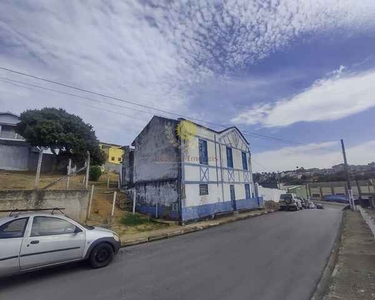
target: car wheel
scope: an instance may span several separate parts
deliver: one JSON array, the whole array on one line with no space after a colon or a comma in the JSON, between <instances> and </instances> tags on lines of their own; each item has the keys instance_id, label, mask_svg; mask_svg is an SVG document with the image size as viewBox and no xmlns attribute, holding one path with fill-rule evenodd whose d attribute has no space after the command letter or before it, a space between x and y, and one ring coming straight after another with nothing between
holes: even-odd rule
<instances>
[{"instance_id":1,"label":"car wheel","mask_svg":"<svg viewBox=\"0 0 375 300\"><path fill-rule=\"evenodd\" d=\"M104 243L97 245L92 251L90 255L90 265L94 268L101 268L107 266L112 260L114 256L114 253L112 248L109 244L105 243Z\"/></svg>"}]
</instances>

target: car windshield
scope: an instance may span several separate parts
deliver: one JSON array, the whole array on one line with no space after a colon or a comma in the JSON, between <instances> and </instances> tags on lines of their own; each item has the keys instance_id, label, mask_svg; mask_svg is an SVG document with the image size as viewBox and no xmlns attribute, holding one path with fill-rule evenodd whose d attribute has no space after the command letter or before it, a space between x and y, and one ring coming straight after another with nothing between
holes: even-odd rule
<instances>
[{"instance_id":1,"label":"car windshield","mask_svg":"<svg viewBox=\"0 0 375 300\"><path fill-rule=\"evenodd\" d=\"M76 223L77 223L83 227L88 230L93 230L94 228L94 226L92 226L86 225L80 222L76 221Z\"/></svg>"}]
</instances>

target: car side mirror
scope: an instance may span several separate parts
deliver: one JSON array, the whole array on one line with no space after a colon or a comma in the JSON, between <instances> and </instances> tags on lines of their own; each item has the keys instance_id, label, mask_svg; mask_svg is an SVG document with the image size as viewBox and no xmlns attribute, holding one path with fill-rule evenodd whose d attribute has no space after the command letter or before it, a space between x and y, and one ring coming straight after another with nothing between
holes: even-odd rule
<instances>
[{"instance_id":1,"label":"car side mirror","mask_svg":"<svg viewBox=\"0 0 375 300\"><path fill-rule=\"evenodd\" d=\"M78 234L79 233L83 231L77 226L76 225L74 232L76 234Z\"/></svg>"}]
</instances>

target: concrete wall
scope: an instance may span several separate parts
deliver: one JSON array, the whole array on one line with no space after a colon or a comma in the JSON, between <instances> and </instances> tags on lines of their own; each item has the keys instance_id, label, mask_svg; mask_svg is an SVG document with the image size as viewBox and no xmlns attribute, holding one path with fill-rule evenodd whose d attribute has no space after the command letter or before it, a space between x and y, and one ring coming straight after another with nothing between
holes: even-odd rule
<instances>
[{"instance_id":1,"label":"concrete wall","mask_svg":"<svg viewBox=\"0 0 375 300\"><path fill-rule=\"evenodd\" d=\"M122 166L120 175L121 183L121 187L125 189L127 188L131 188L133 185L133 179L134 159L134 150L129 148L130 147L126 147L124 153Z\"/></svg>"},{"instance_id":2,"label":"concrete wall","mask_svg":"<svg viewBox=\"0 0 375 300\"><path fill-rule=\"evenodd\" d=\"M346 195L347 193L346 182L342 181L343 182L319 182L309 183L308 185L310 192L311 196L316 195L316 197L312 197L313 200L318 200L327 195ZM374 194L374 188L373 184L369 181L365 180L358 181L359 188L361 192L362 198L368 199L370 195ZM351 181L352 188L354 199L358 199L360 194L358 188L356 181Z\"/></svg>"},{"instance_id":3,"label":"concrete wall","mask_svg":"<svg viewBox=\"0 0 375 300\"><path fill-rule=\"evenodd\" d=\"M136 191L137 203L136 210L156 217L156 203L158 207L158 217L162 216L172 219L178 219L179 195L179 180L180 150L177 146L176 126L177 122L171 122L170 120L158 117L154 117L138 136L133 143L134 148L134 167L133 169L134 187Z\"/></svg>"},{"instance_id":4,"label":"concrete wall","mask_svg":"<svg viewBox=\"0 0 375 300\"><path fill-rule=\"evenodd\" d=\"M84 190L72 190L68 191L50 190L45 191L31 190L8 190L0 191L0 210L21 209L29 209L52 208L56 207L65 208L64 213L73 219L81 222L85 221L88 203L88 191ZM0 215L7 215L4 213L0 213Z\"/></svg>"},{"instance_id":5,"label":"concrete wall","mask_svg":"<svg viewBox=\"0 0 375 300\"><path fill-rule=\"evenodd\" d=\"M179 186L177 178L176 180L170 180L150 182L141 184L135 186L136 194L136 211L149 215L153 217L156 217L174 220L179 220L179 208L178 204L179 194L178 188Z\"/></svg>"},{"instance_id":6,"label":"concrete wall","mask_svg":"<svg viewBox=\"0 0 375 300\"><path fill-rule=\"evenodd\" d=\"M0 140L0 169L9 170L28 170L29 152L30 147L29 144L23 141L12 141Z\"/></svg>"},{"instance_id":7,"label":"concrete wall","mask_svg":"<svg viewBox=\"0 0 375 300\"><path fill-rule=\"evenodd\" d=\"M281 194L285 194L287 192L284 190L269 188L265 188L259 185L258 190L259 196L263 197L264 201L268 201L273 200L271 201L279 202L280 196Z\"/></svg>"},{"instance_id":8,"label":"concrete wall","mask_svg":"<svg viewBox=\"0 0 375 300\"><path fill-rule=\"evenodd\" d=\"M122 165L120 164L116 164L107 162L102 166L103 170L103 171L108 172L113 172L120 173L121 171Z\"/></svg>"},{"instance_id":9,"label":"concrete wall","mask_svg":"<svg viewBox=\"0 0 375 300\"><path fill-rule=\"evenodd\" d=\"M53 171L56 167L57 161L56 162L56 157L52 154L48 154L44 153L43 155L41 171L43 173L49 172ZM37 169L38 162L39 156L39 152L32 151L29 153L28 164L28 170L31 171L36 171ZM68 164L66 161L66 165Z\"/></svg>"},{"instance_id":10,"label":"concrete wall","mask_svg":"<svg viewBox=\"0 0 375 300\"><path fill-rule=\"evenodd\" d=\"M134 179L135 183L159 180L176 179L178 178L179 154L179 148L173 145L174 139L177 140L175 128L176 128L176 123L172 123L163 118L154 117L138 136L134 142ZM168 132L170 129L171 137Z\"/></svg>"}]
</instances>

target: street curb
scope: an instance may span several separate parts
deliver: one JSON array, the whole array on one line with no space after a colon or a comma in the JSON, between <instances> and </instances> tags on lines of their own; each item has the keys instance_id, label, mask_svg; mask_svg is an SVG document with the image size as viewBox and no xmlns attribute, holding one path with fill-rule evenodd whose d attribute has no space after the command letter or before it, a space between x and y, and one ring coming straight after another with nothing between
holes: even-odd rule
<instances>
[{"instance_id":1,"label":"street curb","mask_svg":"<svg viewBox=\"0 0 375 300\"><path fill-rule=\"evenodd\" d=\"M242 215L232 219L220 221L214 223L208 224L203 224L192 227L189 227L178 229L175 231L167 233L163 233L158 235L151 235L147 237L144 237L133 240L127 240L121 241L121 247L127 247L140 244L151 242L163 239L172 238L178 236L200 231L214 227L239 221L256 217L267 214L273 213L278 210L271 210L262 212L246 216Z\"/></svg>"},{"instance_id":2,"label":"street curb","mask_svg":"<svg viewBox=\"0 0 375 300\"><path fill-rule=\"evenodd\" d=\"M336 238L332 247L331 253L328 259L327 258L327 263L317 284L315 289L312 294L311 300L322 300L325 296L329 290L329 285L332 279L337 271L337 264L338 260L339 252L341 245L343 230L346 218L346 213L347 212L343 211L341 223Z\"/></svg>"}]
</instances>

